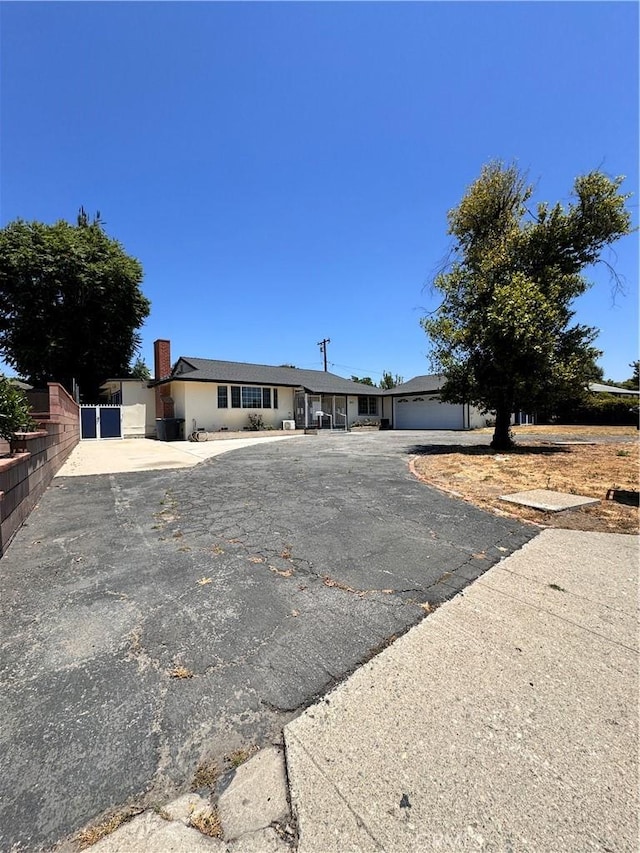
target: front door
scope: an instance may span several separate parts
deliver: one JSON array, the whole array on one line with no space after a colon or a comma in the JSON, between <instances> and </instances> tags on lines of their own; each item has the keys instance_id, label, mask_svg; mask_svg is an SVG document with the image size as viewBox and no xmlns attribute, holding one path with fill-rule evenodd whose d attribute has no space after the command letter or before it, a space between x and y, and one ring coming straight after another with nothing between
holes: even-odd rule
<instances>
[{"instance_id":1,"label":"front door","mask_svg":"<svg viewBox=\"0 0 640 853\"><path fill-rule=\"evenodd\" d=\"M317 427L319 422L318 413L322 412L322 401L321 396L311 395L308 398L309 426Z\"/></svg>"},{"instance_id":2,"label":"front door","mask_svg":"<svg viewBox=\"0 0 640 853\"><path fill-rule=\"evenodd\" d=\"M303 390L296 390L294 394L294 410L296 429L304 429L307 425L305 422L305 394Z\"/></svg>"}]
</instances>

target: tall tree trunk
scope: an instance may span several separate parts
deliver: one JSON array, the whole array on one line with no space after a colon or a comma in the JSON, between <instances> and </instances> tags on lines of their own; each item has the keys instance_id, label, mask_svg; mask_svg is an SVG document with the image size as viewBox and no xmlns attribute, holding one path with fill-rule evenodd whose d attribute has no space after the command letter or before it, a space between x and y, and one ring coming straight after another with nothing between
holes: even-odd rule
<instances>
[{"instance_id":1,"label":"tall tree trunk","mask_svg":"<svg viewBox=\"0 0 640 853\"><path fill-rule=\"evenodd\" d=\"M490 446L496 450L503 451L512 449L515 445L510 435L511 406L504 406L496 409L496 423L493 438Z\"/></svg>"}]
</instances>

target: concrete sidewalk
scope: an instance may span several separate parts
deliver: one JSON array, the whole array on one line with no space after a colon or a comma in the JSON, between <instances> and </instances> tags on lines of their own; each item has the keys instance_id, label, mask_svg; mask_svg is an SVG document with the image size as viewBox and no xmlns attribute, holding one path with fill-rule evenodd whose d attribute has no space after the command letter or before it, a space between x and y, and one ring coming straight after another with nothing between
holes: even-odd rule
<instances>
[{"instance_id":1,"label":"concrete sidewalk","mask_svg":"<svg viewBox=\"0 0 640 853\"><path fill-rule=\"evenodd\" d=\"M80 441L57 473L55 477L81 476L101 474L109 474L192 467L209 458L228 452L256 444L285 440L296 437L296 434L289 436L282 435L239 438L218 441L198 442L181 441L163 442L150 439L112 439L97 441Z\"/></svg>"},{"instance_id":2,"label":"concrete sidewalk","mask_svg":"<svg viewBox=\"0 0 640 853\"><path fill-rule=\"evenodd\" d=\"M284 729L292 803L299 827L299 853L454 850L533 851L638 850L638 648L637 619L638 537L549 529L495 567L353 675L349 680Z\"/></svg>"},{"instance_id":3,"label":"concrete sidewalk","mask_svg":"<svg viewBox=\"0 0 640 853\"><path fill-rule=\"evenodd\" d=\"M299 828L298 853L412 853L419 851L636 851L638 847L638 656L637 609L638 537L549 529L489 571L284 728L291 805ZM206 838L195 831L188 815L207 804L192 804L181 817L175 804L168 807L169 824L147 811L94 847L101 853L145 853L183 850L219 853L284 853L292 849L284 798L285 762L278 749L264 750L242 766L216 803L225 840Z\"/></svg>"}]
</instances>

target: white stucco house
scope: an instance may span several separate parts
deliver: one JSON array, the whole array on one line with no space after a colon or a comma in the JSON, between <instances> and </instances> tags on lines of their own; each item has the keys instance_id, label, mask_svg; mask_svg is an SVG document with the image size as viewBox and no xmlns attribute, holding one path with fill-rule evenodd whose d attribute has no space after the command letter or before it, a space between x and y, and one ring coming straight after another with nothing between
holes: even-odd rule
<instances>
[{"instance_id":1,"label":"white stucco house","mask_svg":"<svg viewBox=\"0 0 640 853\"><path fill-rule=\"evenodd\" d=\"M150 381L131 379L108 379L101 388L108 403L123 406L123 436L155 436L158 419L177 419L182 422L181 436L186 437L199 430L209 432L246 430L250 427L250 420L258 416L264 427L275 429L302 429L319 428L348 429L360 424L378 425L382 428L416 430L465 430L483 427L491 423L491 416L468 404L443 403L439 393L445 378L439 374L419 375L389 390L383 390L323 371L182 356L172 365L170 340L161 339L154 342L154 378ZM637 397L639 392L592 384L591 390L614 392ZM530 418L521 414L514 421L528 423Z\"/></svg>"},{"instance_id":2,"label":"white stucco house","mask_svg":"<svg viewBox=\"0 0 640 853\"><path fill-rule=\"evenodd\" d=\"M244 430L249 426L249 416L259 414L265 426L277 429L289 427L349 429L358 424L376 424L393 429L470 429L486 425L487 417L471 406L442 403L438 396L444 377L435 374L420 376L387 391L352 381L328 372L182 356L172 365L169 340L157 340L154 345L154 379L150 384L156 395L156 418L180 418L184 423L184 436L196 431Z\"/></svg>"},{"instance_id":3,"label":"white stucco house","mask_svg":"<svg viewBox=\"0 0 640 853\"><path fill-rule=\"evenodd\" d=\"M260 415L263 424L274 429L330 427L344 429L363 422L378 423L382 417L383 391L324 371L226 361L182 356L171 366L170 341L159 340L154 343L155 378L150 384L156 394L156 418L178 418L184 421L184 434L188 435L200 429L208 431L248 429L251 416Z\"/></svg>"}]
</instances>

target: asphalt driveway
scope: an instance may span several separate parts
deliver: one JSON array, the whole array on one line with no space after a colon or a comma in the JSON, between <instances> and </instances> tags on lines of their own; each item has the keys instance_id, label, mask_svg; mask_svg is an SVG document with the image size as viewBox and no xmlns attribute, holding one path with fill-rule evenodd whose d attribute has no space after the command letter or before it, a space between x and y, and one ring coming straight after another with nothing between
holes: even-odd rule
<instances>
[{"instance_id":1,"label":"asphalt driveway","mask_svg":"<svg viewBox=\"0 0 640 853\"><path fill-rule=\"evenodd\" d=\"M417 482L408 471L408 458L417 443L487 443L487 435L387 433L302 437L227 453L189 469L56 479L0 563L1 626L0 701L2 773L0 779L0 849L45 849L105 811L127 801L159 803L190 785L200 761L217 759L240 747L279 739L282 726L317 696L422 617L434 607L535 535L535 529L479 510Z\"/></svg>"}]
</instances>

